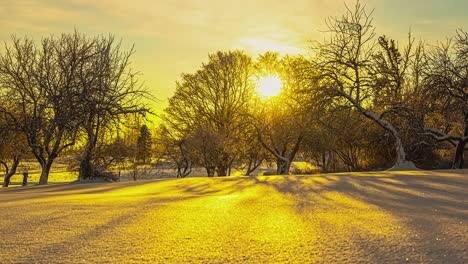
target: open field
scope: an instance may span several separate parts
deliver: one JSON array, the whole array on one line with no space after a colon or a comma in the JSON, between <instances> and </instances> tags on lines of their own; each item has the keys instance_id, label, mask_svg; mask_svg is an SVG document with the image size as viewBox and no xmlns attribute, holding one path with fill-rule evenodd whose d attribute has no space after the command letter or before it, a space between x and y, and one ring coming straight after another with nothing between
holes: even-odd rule
<instances>
[{"instance_id":1,"label":"open field","mask_svg":"<svg viewBox=\"0 0 468 264\"><path fill-rule=\"evenodd\" d=\"M0 188L0 248L0 263L264 263L280 262L291 263L468 263L468 170L450 171L377 172L328 174L308 176L276 176L167 179L101 184L63 184L33 187Z\"/></svg>"}]
</instances>

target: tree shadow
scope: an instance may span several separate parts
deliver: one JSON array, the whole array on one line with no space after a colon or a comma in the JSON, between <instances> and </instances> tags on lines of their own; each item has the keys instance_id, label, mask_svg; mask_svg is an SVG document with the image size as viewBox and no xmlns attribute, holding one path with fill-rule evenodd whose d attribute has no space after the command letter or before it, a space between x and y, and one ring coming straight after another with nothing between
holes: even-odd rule
<instances>
[{"instance_id":1,"label":"tree shadow","mask_svg":"<svg viewBox=\"0 0 468 264\"><path fill-rule=\"evenodd\" d=\"M337 194L383 210L400 219L414 232L421 235L420 242L432 250L426 252L424 248L410 248L409 250L419 250L423 260L437 259L436 255L443 251L452 255L446 258L455 264L463 254L454 244L461 240L451 234L444 235L453 242L434 246L430 244L443 232L446 219L452 222L460 220L466 222L468 209L467 198L467 174L422 171L403 174L393 172L371 173L352 173L306 176L276 176L205 178L166 179L108 184L90 184L50 186L12 190L4 190L9 194L16 194L11 201L40 199L42 197L54 197L66 194L74 195L97 194L112 194L111 196L103 195L107 199L112 199L115 192L116 202L125 202L127 206L134 204L135 209L95 226L91 230L72 236L64 241L47 244L42 247L33 249L29 254L20 259L23 263L34 262L34 257L43 252L58 252L62 255L71 254L79 249L80 241L96 239L116 230L120 223L137 220L145 217L145 212L169 205L174 202L197 199L206 196L222 196L232 194L239 194L252 188L261 188L263 195L274 191L291 202L293 209L307 221L314 217L322 202L337 204L338 209L353 209L353 204L343 202L331 194ZM395 243L390 245L379 237L362 237L358 234L352 234L348 239L359 248L359 254L367 254L369 258L377 262L384 260L389 263L398 261L405 262L401 255L396 260L394 251L409 253L405 247ZM51 222L39 220L37 228L45 228ZM55 221L61 221L64 215L57 215ZM255 199L256 196L241 197L241 199ZM427 232L426 227L434 228L433 232ZM0 196L0 204L7 201ZM17 233L26 232L17 227ZM76 215L86 218L86 213ZM79 198L75 203L80 206ZM85 206L94 207L94 203ZM91 196L98 199L102 196ZM85 195L82 199L89 199Z\"/></svg>"},{"instance_id":2,"label":"tree shadow","mask_svg":"<svg viewBox=\"0 0 468 264\"><path fill-rule=\"evenodd\" d=\"M55 184L40 186L30 186L18 188L0 188L0 203L16 202L21 201L36 200L52 198L67 195L77 195L100 194L116 191L126 188L137 188L146 185L171 180L169 179L159 179L155 180L145 180L128 182L110 183L79 183ZM10 195L2 197L2 193Z\"/></svg>"}]
</instances>

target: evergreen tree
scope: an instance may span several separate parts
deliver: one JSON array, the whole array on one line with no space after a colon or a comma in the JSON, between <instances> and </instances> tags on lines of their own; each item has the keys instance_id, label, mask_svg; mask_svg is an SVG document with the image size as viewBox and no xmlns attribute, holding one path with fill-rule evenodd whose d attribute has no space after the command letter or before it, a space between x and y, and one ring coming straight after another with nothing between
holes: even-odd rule
<instances>
[{"instance_id":1,"label":"evergreen tree","mask_svg":"<svg viewBox=\"0 0 468 264\"><path fill-rule=\"evenodd\" d=\"M138 137L137 144L137 159L138 161L142 161L147 164L147 161L150 161L151 153L151 148L152 144L151 139L151 134L148 127L144 124L140 129L140 133Z\"/></svg>"}]
</instances>

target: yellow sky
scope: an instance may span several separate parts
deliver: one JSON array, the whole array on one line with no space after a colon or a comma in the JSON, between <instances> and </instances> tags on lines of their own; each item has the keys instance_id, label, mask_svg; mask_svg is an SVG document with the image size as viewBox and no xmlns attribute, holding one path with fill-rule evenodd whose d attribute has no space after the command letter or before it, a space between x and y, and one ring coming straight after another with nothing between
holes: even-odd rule
<instances>
[{"instance_id":1,"label":"yellow sky","mask_svg":"<svg viewBox=\"0 0 468 264\"><path fill-rule=\"evenodd\" d=\"M308 54L308 41L321 38L320 31L325 29L324 19L328 16L342 14L344 9L343 3L354 1L331 0L158 0L0 0L0 40L8 41L11 34L28 35L38 39L42 36L53 33L70 32L76 27L79 31L91 34L113 33L118 38L122 38L126 48L135 43L136 53L133 58L133 67L142 72L142 78L157 97L163 100L171 96L175 88L174 84L182 72L193 72L207 58L207 54L218 50L241 49L254 56L268 50L291 54ZM404 39L410 27L416 37L428 40L441 40L453 34L457 28L467 29L468 21L468 0L368 0L363 2L375 10L375 23L378 34L385 34L397 39ZM158 108L162 108L165 102L161 102Z\"/></svg>"}]
</instances>

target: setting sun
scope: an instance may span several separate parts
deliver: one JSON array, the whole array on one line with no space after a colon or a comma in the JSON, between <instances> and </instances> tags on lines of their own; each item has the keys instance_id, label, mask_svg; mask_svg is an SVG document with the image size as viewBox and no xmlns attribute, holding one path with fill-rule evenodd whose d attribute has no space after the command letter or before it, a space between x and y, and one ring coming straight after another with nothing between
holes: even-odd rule
<instances>
[{"instance_id":1,"label":"setting sun","mask_svg":"<svg viewBox=\"0 0 468 264\"><path fill-rule=\"evenodd\" d=\"M257 84L257 90L261 96L268 97L276 96L277 95L281 92L282 84L282 80L276 75L269 75L264 77L260 77Z\"/></svg>"}]
</instances>

